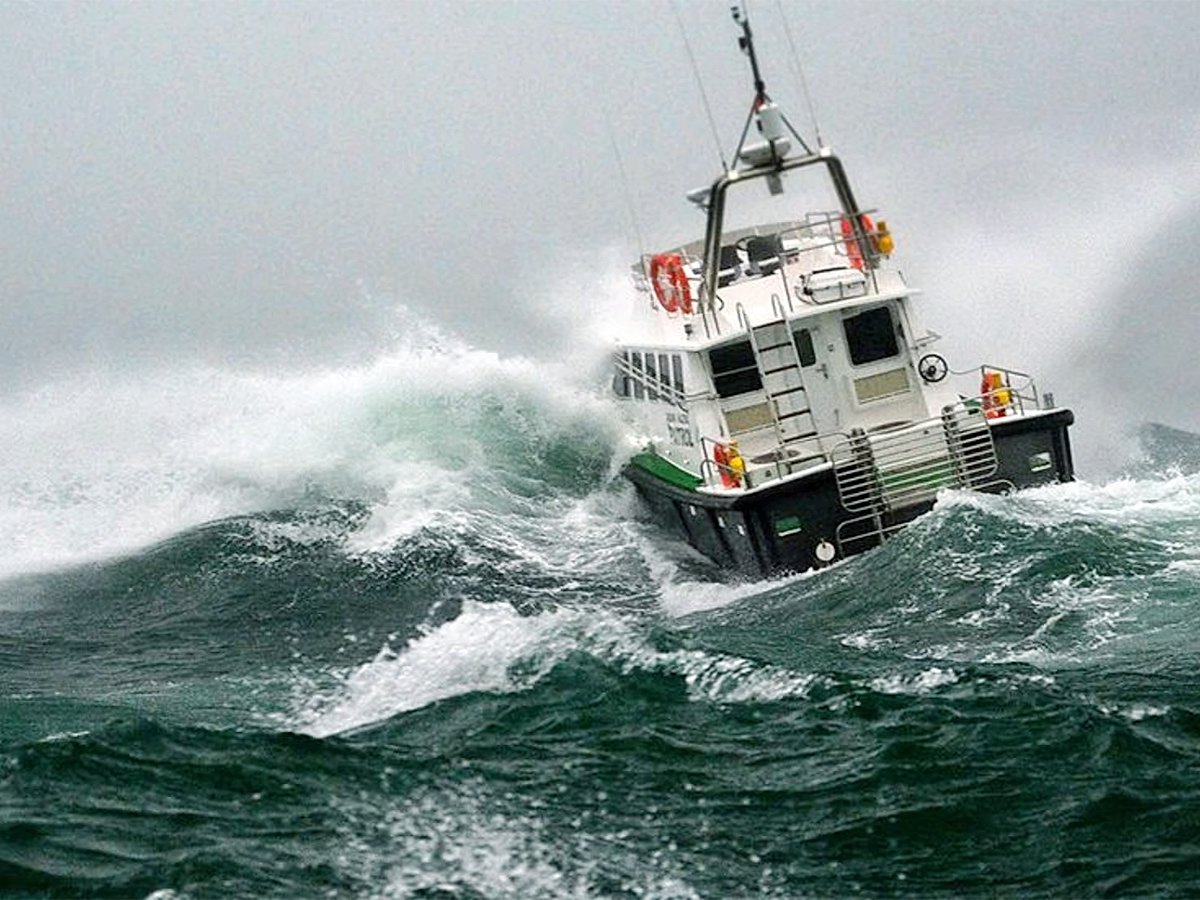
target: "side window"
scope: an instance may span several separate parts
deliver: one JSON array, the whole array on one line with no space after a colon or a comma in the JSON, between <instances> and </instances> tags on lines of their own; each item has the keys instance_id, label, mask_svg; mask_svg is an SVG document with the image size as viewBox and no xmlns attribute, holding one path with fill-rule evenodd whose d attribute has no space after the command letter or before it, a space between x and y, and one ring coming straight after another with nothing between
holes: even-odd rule
<instances>
[{"instance_id":1,"label":"side window","mask_svg":"<svg viewBox=\"0 0 1200 900\"><path fill-rule=\"evenodd\" d=\"M647 386L648 398L651 401L657 401L659 396L652 386L657 380L656 358L654 353L646 353L644 359L645 370L647 377L648 388Z\"/></svg>"},{"instance_id":2,"label":"side window","mask_svg":"<svg viewBox=\"0 0 1200 900\"><path fill-rule=\"evenodd\" d=\"M620 397L630 397L630 379L625 369L629 364L629 351L625 351L624 353L616 357L615 364L615 369L612 386L614 394Z\"/></svg>"},{"instance_id":3,"label":"side window","mask_svg":"<svg viewBox=\"0 0 1200 900\"><path fill-rule=\"evenodd\" d=\"M886 307L878 307L844 319L843 324L851 361L855 366L895 356L899 351L890 309Z\"/></svg>"},{"instance_id":4,"label":"side window","mask_svg":"<svg viewBox=\"0 0 1200 900\"><path fill-rule=\"evenodd\" d=\"M762 385L760 373L758 371L753 351L748 340L743 342L715 348L709 351L709 360L713 374L714 386L720 397L729 397L760 389Z\"/></svg>"},{"instance_id":5,"label":"side window","mask_svg":"<svg viewBox=\"0 0 1200 900\"><path fill-rule=\"evenodd\" d=\"M809 367L815 364L816 358L812 337L809 329L797 329L793 335L795 344L800 361L802 367Z\"/></svg>"},{"instance_id":6,"label":"side window","mask_svg":"<svg viewBox=\"0 0 1200 900\"><path fill-rule=\"evenodd\" d=\"M684 394L684 382L681 356L674 353L671 357L671 363L672 381L675 391L680 394Z\"/></svg>"},{"instance_id":7,"label":"side window","mask_svg":"<svg viewBox=\"0 0 1200 900\"><path fill-rule=\"evenodd\" d=\"M641 378L642 366L642 353L635 351L631 353L631 360L634 376L632 380L633 395L635 400L642 400L644 397L644 391Z\"/></svg>"}]
</instances>

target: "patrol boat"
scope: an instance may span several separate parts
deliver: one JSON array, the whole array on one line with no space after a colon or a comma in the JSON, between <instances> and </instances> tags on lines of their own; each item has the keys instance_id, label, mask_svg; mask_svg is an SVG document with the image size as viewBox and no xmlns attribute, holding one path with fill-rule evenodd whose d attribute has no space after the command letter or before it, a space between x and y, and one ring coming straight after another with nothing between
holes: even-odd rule
<instances>
[{"instance_id":1,"label":"patrol boat","mask_svg":"<svg viewBox=\"0 0 1200 900\"><path fill-rule=\"evenodd\" d=\"M1000 492L1073 479L1069 430L1074 415L1038 389L1031 375L1002 365L978 364L955 370L931 346L939 336L922 328L915 291L891 263L894 237L876 211L860 208L840 159L826 146L809 147L766 92L746 15L733 9L754 81L754 99L733 160L712 184L689 195L707 214L703 238L643 255L633 270L640 298L618 341L613 389L644 444L623 470L646 502L700 552L723 565L756 575L809 570L878 545L931 507L944 489Z\"/></svg>"}]
</instances>

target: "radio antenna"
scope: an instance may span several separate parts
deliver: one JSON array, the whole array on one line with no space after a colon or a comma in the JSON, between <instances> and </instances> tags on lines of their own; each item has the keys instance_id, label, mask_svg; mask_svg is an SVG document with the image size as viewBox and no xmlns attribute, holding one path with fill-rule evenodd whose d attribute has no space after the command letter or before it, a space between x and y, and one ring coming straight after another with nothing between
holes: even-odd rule
<instances>
[{"instance_id":1,"label":"radio antenna","mask_svg":"<svg viewBox=\"0 0 1200 900\"><path fill-rule=\"evenodd\" d=\"M743 9L735 5L731 10L734 21L742 28L743 33L739 40L739 46L748 56L750 60L756 93L755 100L756 104L765 102L769 99L766 94L765 83L761 75L753 42L753 38L748 18Z\"/></svg>"},{"instance_id":2,"label":"radio antenna","mask_svg":"<svg viewBox=\"0 0 1200 900\"><path fill-rule=\"evenodd\" d=\"M788 19L781 0L776 0L779 14L783 24L790 51L790 61L801 87L812 123L818 148L824 146L814 105L802 64L797 50Z\"/></svg>"},{"instance_id":3,"label":"radio antenna","mask_svg":"<svg viewBox=\"0 0 1200 900\"><path fill-rule=\"evenodd\" d=\"M718 131L710 104L691 45L688 39L685 27L677 5L673 2L671 6L677 22L692 68L693 72L702 100L723 171L729 170L721 145Z\"/></svg>"}]
</instances>

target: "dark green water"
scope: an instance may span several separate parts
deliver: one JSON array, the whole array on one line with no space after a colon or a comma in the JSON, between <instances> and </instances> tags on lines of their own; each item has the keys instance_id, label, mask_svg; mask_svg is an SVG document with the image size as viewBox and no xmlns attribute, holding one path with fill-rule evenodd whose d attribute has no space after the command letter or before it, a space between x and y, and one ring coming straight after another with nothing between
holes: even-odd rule
<instances>
[{"instance_id":1,"label":"dark green water","mask_svg":"<svg viewBox=\"0 0 1200 900\"><path fill-rule=\"evenodd\" d=\"M1150 456L1130 478L1101 485L1083 483L1003 497L944 496L935 511L882 548L821 574L754 584L732 581L642 520L627 488L611 478L619 441L590 412L531 393L528 378L512 375L471 403L360 390L351 422L327 411L289 447L321 463L262 474L275 451L256 449L232 464L229 442L170 496L225 498L228 513L182 526L138 549L85 561L67 553L81 528L94 542L166 509L139 486L174 467L177 456L133 445L114 476L83 471L68 497L11 462L4 482L34 539L8 538L14 555L57 546L61 562L9 572L0 585L0 897L275 898L1191 897L1200 894L1200 486L1187 436L1155 431ZM434 466L425 445L441 442L433 488L415 482L412 465ZM370 434L370 465L356 466L363 432ZM355 435L330 454L330 433Z\"/></svg>"}]
</instances>

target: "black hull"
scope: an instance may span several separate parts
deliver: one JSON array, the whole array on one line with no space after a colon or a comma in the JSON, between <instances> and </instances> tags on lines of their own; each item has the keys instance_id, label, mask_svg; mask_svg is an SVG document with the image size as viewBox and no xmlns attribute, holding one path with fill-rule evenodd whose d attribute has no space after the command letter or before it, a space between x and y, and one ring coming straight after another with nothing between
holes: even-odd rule
<instances>
[{"instance_id":1,"label":"black hull","mask_svg":"<svg viewBox=\"0 0 1200 900\"><path fill-rule=\"evenodd\" d=\"M836 550L835 560L878 546L887 535L933 508L932 499L898 510L866 515L844 508L832 466L799 477L736 494L708 494L673 484L633 462L623 471L658 518L681 533L693 547L719 564L755 576L804 571L824 565L817 552L823 542ZM997 465L994 481L981 490L996 492L1074 480L1074 472L1068 430L1074 419L1070 410L1057 410L1040 416L994 420L991 425Z\"/></svg>"}]
</instances>

